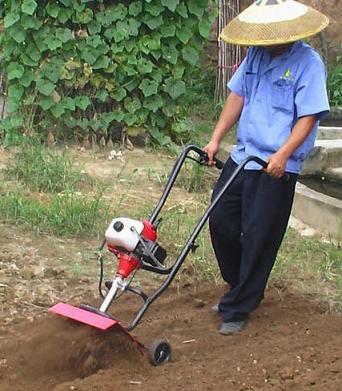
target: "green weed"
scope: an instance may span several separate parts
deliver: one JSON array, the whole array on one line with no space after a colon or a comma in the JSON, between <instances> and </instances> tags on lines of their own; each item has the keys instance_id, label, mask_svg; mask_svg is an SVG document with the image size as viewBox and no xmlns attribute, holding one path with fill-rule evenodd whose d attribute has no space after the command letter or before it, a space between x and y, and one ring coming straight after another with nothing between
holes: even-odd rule
<instances>
[{"instance_id":1,"label":"green weed","mask_svg":"<svg viewBox=\"0 0 342 391\"><path fill-rule=\"evenodd\" d=\"M22 225L39 233L45 233L60 236L76 236L83 235L88 236L103 233L104 225L109 219L107 206L102 202L102 193L97 193L90 199L84 196L79 196L74 193L69 193L54 195L47 199L42 198L38 199L29 195L21 194L18 190L14 192L2 194L0 197L0 218L2 222L18 224Z\"/></svg>"},{"instance_id":2,"label":"green weed","mask_svg":"<svg viewBox=\"0 0 342 391\"><path fill-rule=\"evenodd\" d=\"M302 237L292 229L288 230L281 248L272 274L274 279L280 280L285 284L290 284L302 292L307 293L315 297L328 304L329 308L342 310L342 253L341 249L338 245L331 243L324 243L318 238L306 238Z\"/></svg>"},{"instance_id":3,"label":"green weed","mask_svg":"<svg viewBox=\"0 0 342 391\"><path fill-rule=\"evenodd\" d=\"M341 88L342 82L342 56L337 56L336 62L330 65L328 73L327 86L328 90L329 100L332 106L342 106L342 92Z\"/></svg>"},{"instance_id":4,"label":"green weed","mask_svg":"<svg viewBox=\"0 0 342 391\"><path fill-rule=\"evenodd\" d=\"M209 192L214 182L217 177L217 172L212 168L207 167L191 161L186 161L183 166L179 173L174 186L185 190L190 193L196 193ZM170 173L170 169L164 169L164 171L160 171L149 168L148 171L148 176L149 180L153 181L164 187L169 179Z\"/></svg>"},{"instance_id":5,"label":"green weed","mask_svg":"<svg viewBox=\"0 0 342 391\"><path fill-rule=\"evenodd\" d=\"M73 191L81 187L82 183L91 182L90 178L86 177L73 168L73 163L71 158L66 151L59 153L55 151L53 152L36 142L22 144L14 157L14 164L6 169L6 175L13 176L19 181L25 184L31 190L35 191L57 193L65 191Z\"/></svg>"}]
</instances>

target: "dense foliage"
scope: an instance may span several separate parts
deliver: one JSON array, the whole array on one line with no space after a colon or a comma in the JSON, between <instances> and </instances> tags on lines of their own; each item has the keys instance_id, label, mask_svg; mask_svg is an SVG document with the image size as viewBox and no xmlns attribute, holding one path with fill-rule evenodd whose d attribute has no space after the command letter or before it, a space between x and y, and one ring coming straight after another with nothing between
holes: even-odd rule
<instances>
[{"instance_id":1,"label":"dense foliage","mask_svg":"<svg viewBox=\"0 0 342 391\"><path fill-rule=\"evenodd\" d=\"M337 56L336 62L329 67L328 78L328 85L329 101L332 106L342 106L342 56Z\"/></svg>"},{"instance_id":2,"label":"dense foliage","mask_svg":"<svg viewBox=\"0 0 342 391\"><path fill-rule=\"evenodd\" d=\"M4 5L4 31L0 36L0 45L3 49L2 60L8 83L8 110L11 115L1 123L7 132L20 127L47 129L64 129L87 136L91 132L99 137L110 135L115 128L146 128L159 144L168 143L172 123L183 116L182 97L186 91L186 79L200 63L201 49L208 36L215 15L207 13L209 0L147 0L143 1L69 0L5 0Z\"/></svg>"}]
</instances>

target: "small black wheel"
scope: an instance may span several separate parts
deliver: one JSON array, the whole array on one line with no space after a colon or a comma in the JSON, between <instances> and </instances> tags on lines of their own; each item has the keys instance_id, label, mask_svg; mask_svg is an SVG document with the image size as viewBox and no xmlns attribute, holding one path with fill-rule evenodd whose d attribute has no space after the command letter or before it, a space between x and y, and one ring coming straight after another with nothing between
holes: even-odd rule
<instances>
[{"instance_id":1,"label":"small black wheel","mask_svg":"<svg viewBox=\"0 0 342 391\"><path fill-rule=\"evenodd\" d=\"M159 366L164 364L170 361L171 355L171 347L169 343L164 339L159 339L154 341L151 345L148 350L148 356L150 363L154 366Z\"/></svg>"}]
</instances>

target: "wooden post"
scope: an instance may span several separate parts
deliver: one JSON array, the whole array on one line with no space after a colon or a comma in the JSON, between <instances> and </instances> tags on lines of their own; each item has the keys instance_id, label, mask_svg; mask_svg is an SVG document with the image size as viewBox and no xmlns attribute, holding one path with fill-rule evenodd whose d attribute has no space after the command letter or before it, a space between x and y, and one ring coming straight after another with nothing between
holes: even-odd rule
<instances>
[{"instance_id":1,"label":"wooden post","mask_svg":"<svg viewBox=\"0 0 342 391\"><path fill-rule=\"evenodd\" d=\"M220 101L225 100L227 96L227 83L233 74L236 66L240 64L241 60L241 47L239 46L228 44L221 40L218 40L218 59L216 83L215 94L215 100ZM240 13L240 0L219 0L218 4L219 10L219 14L217 26L217 38L226 25L236 16Z\"/></svg>"}]
</instances>

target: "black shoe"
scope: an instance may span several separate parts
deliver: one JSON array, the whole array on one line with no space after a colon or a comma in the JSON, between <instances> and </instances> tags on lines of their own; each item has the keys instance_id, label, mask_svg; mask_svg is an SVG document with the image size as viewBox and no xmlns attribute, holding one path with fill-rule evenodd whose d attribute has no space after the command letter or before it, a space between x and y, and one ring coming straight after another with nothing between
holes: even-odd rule
<instances>
[{"instance_id":1,"label":"black shoe","mask_svg":"<svg viewBox=\"0 0 342 391\"><path fill-rule=\"evenodd\" d=\"M242 331L245 328L247 321L243 320L244 321L239 321L223 322L220 327L219 332L221 335L225 335L225 336L237 334L237 333Z\"/></svg>"}]
</instances>

